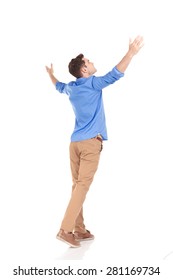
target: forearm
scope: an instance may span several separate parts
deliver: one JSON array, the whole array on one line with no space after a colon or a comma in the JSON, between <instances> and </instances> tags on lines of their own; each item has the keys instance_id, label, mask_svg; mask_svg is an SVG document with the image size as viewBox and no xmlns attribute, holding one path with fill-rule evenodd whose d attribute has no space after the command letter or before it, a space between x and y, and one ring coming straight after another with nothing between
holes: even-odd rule
<instances>
[{"instance_id":1,"label":"forearm","mask_svg":"<svg viewBox=\"0 0 173 280\"><path fill-rule=\"evenodd\" d=\"M119 63L116 65L116 67L120 72L124 73L127 68L129 65L134 55L134 53L129 50Z\"/></svg>"},{"instance_id":2,"label":"forearm","mask_svg":"<svg viewBox=\"0 0 173 280\"><path fill-rule=\"evenodd\" d=\"M54 84L55 86L58 81L55 76L51 73L49 73L49 76L53 84Z\"/></svg>"}]
</instances>

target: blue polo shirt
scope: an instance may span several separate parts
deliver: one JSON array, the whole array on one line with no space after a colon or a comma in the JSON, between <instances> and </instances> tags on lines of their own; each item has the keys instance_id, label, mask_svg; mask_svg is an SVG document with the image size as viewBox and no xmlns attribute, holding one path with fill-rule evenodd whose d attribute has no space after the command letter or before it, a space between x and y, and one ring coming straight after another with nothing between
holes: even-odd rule
<instances>
[{"instance_id":1,"label":"blue polo shirt","mask_svg":"<svg viewBox=\"0 0 173 280\"><path fill-rule=\"evenodd\" d=\"M87 78L79 78L74 81L68 83L68 84L57 81L56 88L60 93L64 93L68 96L74 111L75 117L75 125L74 130L71 136L71 142L86 140L94 137L98 134L102 134L103 140L108 140L104 108L102 94L102 89L112 84L125 75L122 73L115 67L109 72L103 76L98 77L94 76L91 76Z\"/></svg>"}]
</instances>

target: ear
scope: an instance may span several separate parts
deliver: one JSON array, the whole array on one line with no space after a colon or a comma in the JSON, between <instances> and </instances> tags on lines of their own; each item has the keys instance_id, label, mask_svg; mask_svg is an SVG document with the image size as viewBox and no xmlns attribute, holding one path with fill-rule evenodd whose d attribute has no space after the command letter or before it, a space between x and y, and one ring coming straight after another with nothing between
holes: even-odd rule
<instances>
[{"instance_id":1,"label":"ear","mask_svg":"<svg viewBox=\"0 0 173 280\"><path fill-rule=\"evenodd\" d=\"M86 74L87 72L87 66L83 65L85 66L82 66L81 70L82 76Z\"/></svg>"},{"instance_id":2,"label":"ear","mask_svg":"<svg viewBox=\"0 0 173 280\"><path fill-rule=\"evenodd\" d=\"M81 69L81 73L87 73L87 66L84 65Z\"/></svg>"}]
</instances>

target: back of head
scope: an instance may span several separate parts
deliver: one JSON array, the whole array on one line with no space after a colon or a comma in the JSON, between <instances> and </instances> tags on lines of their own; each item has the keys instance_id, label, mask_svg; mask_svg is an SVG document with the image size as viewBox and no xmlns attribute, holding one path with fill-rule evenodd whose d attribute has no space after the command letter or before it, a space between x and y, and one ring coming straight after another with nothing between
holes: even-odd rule
<instances>
[{"instance_id":1,"label":"back of head","mask_svg":"<svg viewBox=\"0 0 173 280\"><path fill-rule=\"evenodd\" d=\"M85 65L85 61L83 60L84 56L83 54L79 54L78 56L70 61L69 66L68 64L70 75L71 73L74 77L78 78L82 77L81 72L81 67Z\"/></svg>"}]
</instances>

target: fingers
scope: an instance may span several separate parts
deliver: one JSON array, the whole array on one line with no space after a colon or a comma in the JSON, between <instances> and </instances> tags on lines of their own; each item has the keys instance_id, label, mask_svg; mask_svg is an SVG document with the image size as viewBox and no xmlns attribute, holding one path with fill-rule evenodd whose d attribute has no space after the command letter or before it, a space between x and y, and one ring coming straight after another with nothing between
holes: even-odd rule
<instances>
[{"instance_id":1,"label":"fingers","mask_svg":"<svg viewBox=\"0 0 173 280\"><path fill-rule=\"evenodd\" d=\"M129 45L132 44L133 40L132 42L132 38L129 38Z\"/></svg>"},{"instance_id":2,"label":"fingers","mask_svg":"<svg viewBox=\"0 0 173 280\"><path fill-rule=\"evenodd\" d=\"M131 44L130 47L130 48L134 50L134 53L137 53L144 45L144 41L143 37L138 35Z\"/></svg>"},{"instance_id":3,"label":"fingers","mask_svg":"<svg viewBox=\"0 0 173 280\"><path fill-rule=\"evenodd\" d=\"M138 35L133 41L132 38L129 38L129 44L136 43L134 44L138 44L142 42L143 42L143 37Z\"/></svg>"},{"instance_id":4,"label":"fingers","mask_svg":"<svg viewBox=\"0 0 173 280\"><path fill-rule=\"evenodd\" d=\"M133 41L130 37L129 40L129 46L131 47L135 46L133 47L141 48L144 44L144 40L142 36L138 35Z\"/></svg>"},{"instance_id":5,"label":"fingers","mask_svg":"<svg viewBox=\"0 0 173 280\"><path fill-rule=\"evenodd\" d=\"M53 64L51 63L50 67L46 66L45 67L48 73L51 72L53 73Z\"/></svg>"},{"instance_id":6,"label":"fingers","mask_svg":"<svg viewBox=\"0 0 173 280\"><path fill-rule=\"evenodd\" d=\"M129 49L133 54L137 54L139 50L143 47L144 43L144 40L142 36L138 35L132 42L131 38L129 41Z\"/></svg>"},{"instance_id":7,"label":"fingers","mask_svg":"<svg viewBox=\"0 0 173 280\"><path fill-rule=\"evenodd\" d=\"M138 35L135 39L134 41L134 45L135 44L139 46L142 46L140 45L144 44L144 42L143 37Z\"/></svg>"}]
</instances>

